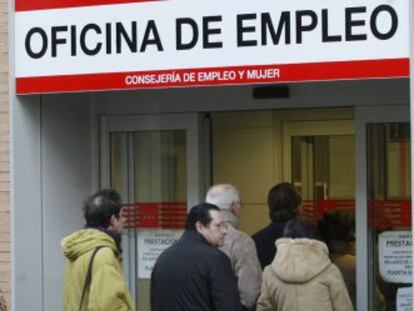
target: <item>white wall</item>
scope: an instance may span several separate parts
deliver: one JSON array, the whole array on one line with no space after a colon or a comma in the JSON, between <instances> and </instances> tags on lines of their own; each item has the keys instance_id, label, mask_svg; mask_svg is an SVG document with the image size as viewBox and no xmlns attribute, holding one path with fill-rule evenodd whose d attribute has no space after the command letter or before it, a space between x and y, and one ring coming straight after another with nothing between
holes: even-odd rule
<instances>
[{"instance_id":1,"label":"white wall","mask_svg":"<svg viewBox=\"0 0 414 311\"><path fill-rule=\"evenodd\" d=\"M266 200L268 191L278 180L280 165L276 160L280 147L277 143L280 139L276 132L273 111L218 113L212 115L213 124L212 135L212 166L213 184L222 183L232 183L240 190L242 206L240 221L240 229L249 234L253 234L269 223L268 212Z\"/></svg>"},{"instance_id":2,"label":"white wall","mask_svg":"<svg viewBox=\"0 0 414 311\"><path fill-rule=\"evenodd\" d=\"M40 112L39 96L29 98L22 98L14 104L11 111L12 123L11 127L12 169L12 181L11 185L12 195L12 294L12 306L14 310L42 310L42 277L43 272L42 251L43 240L42 229L41 186L41 179Z\"/></svg>"},{"instance_id":3,"label":"white wall","mask_svg":"<svg viewBox=\"0 0 414 311\"><path fill-rule=\"evenodd\" d=\"M94 190L95 166L93 127L90 99L90 95L67 95L61 96L21 97L14 107L13 124L14 133L13 140L14 202L13 206L14 218L13 232L14 236L13 242L14 250L13 258L14 268L14 310L62 310L62 288L63 258L59 243L62 237L84 225L81 208L82 201Z\"/></svg>"},{"instance_id":4,"label":"white wall","mask_svg":"<svg viewBox=\"0 0 414 311\"><path fill-rule=\"evenodd\" d=\"M96 161L94 161L94 150L93 121L91 113L90 95L72 95L68 96L44 96L42 104L42 193L43 246L44 286L44 310L62 310L62 276L64 261L60 247L60 240L68 234L81 228L85 224L82 215L82 203L89 194L95 191L94 176Z\"/></svg>"}]
</instances>

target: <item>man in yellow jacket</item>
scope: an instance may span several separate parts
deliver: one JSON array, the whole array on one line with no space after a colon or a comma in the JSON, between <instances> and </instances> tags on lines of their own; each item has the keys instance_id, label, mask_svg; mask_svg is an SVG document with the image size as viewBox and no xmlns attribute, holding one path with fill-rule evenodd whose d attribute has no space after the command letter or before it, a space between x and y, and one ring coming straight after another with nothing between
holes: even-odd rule
<instances>
[{"instance_id":1,"label":"man in yellow jacket","mask_svg":"<svg viewBox=\"0 0 414 311\"><path fill-rule=\"evenodd\" d=\"M112 190L105 189L97 192L88 199L84 206L84 215L86 222L86 228L76 232L63 239L61 243L66 260L64 291L64 311L132 311L133 307L131 298L123 276L121 260L121 233L124 223L124 219L121 212L121 202L119 194ZM90 271L88 280L88 270Z\"/></svg>"}]
</instances>

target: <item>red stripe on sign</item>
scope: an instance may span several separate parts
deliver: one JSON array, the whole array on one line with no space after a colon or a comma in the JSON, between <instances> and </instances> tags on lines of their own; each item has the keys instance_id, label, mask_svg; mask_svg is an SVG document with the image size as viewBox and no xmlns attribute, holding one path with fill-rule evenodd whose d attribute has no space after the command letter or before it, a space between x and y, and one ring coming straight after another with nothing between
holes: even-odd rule
<instances>
[{"instance_id":1,"label":"red stripe on sign","mask_svg":"<svg viewBox=\"0 0 414 311\"><path fill-rule=\"evenodd\" d=\"M93 91L156 88L167 88L197 86L235 85L246 84L295 82L341 80L409 77L409 57L399 59L392 59L357 61L293 64L227 67L148 71L90 74L32 77L26 77L16 78L16 94L28 94Z\"/></svg>"},{"instance_id":2,"label":"red stripe on sign","mask_svg":"<svg viewBox=\"0 0 414 311\"><path fill-rule=\"evenodd\" d=\"M79 7L105 5L121 4L130 3L148 2L161 1L168 1L166 0L109 0L105 1L99 0L16 0L15 7L15 12L22 11L29 11L40 10L57 9Z\"/></svg>"}]
</instances>

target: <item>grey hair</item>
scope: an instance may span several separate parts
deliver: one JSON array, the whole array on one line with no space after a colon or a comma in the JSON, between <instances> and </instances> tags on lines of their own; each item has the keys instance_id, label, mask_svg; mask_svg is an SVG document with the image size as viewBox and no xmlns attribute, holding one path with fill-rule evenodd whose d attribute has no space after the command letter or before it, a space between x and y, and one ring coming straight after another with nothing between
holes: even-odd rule
<instances>
[{"instance_id":1,"label":"grey hair","mask_svg":"<svg viewBox=\"0 0 414 311\"><path fill-rule=\"evenodd\" d=\"M219 184L211 187L208 189L205 199L206 203L213 204L217 206L221 209L226 210L230 209L231 204L239 201L240 197L239 192L236 187L230 184Z\"/></svg>"}]
</instances>

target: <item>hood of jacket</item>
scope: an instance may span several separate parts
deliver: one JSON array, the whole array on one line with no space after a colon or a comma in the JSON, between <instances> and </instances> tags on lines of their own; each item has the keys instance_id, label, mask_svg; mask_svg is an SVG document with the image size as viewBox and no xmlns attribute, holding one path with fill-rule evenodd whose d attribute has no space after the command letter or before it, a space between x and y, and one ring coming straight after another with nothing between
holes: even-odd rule
<instances>
[{"instance_id":1,"label":"hood of jacket","mask_svg":"<svg viewBox=\"0 0 414 311\"><path fill-rule=\"evenodd\" d=\"M309 281L326 269L331 263L328 249L325 243L311 239L300 239L280 238L276 242L277 253L271 265L272 268L278 277L283 281L289 283L305 283Z\"/></svg>"},{"instance_id":2,"label":"hood of jacket","mask_svg":"<svg viewBox=\"0 0 414 311\"><path fill-rule=\"evenodd\" d=\"M85 229L76 232L66 237L61 241L61 245L65 256L68 260L73 261L77 259L80 256L90 251L98 246L103 246L108 247L112 249L117 253L118 253L114 239L106 233L96 229Z\"/></svg>"}]
</instances>

